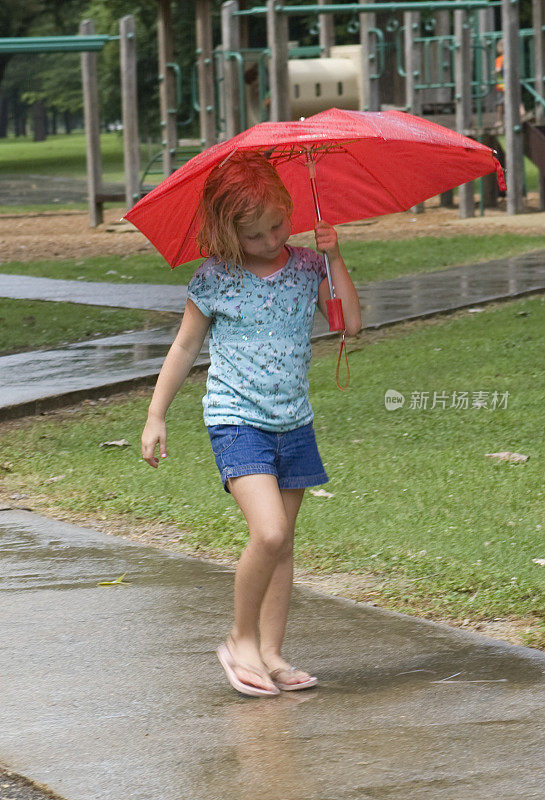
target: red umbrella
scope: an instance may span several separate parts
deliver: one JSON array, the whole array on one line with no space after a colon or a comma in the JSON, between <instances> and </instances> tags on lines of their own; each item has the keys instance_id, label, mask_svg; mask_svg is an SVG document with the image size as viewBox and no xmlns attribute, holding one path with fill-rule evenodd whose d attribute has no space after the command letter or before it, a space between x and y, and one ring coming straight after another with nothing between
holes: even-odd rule
<instances>
[{"instance_id":1,"label":"red umbrella","mask_svg":"<svg viewBox=\"0 0 545 800\"><path fill-rule=\"evenodd\" d=\"M210 147L186 163L143 198L125 215L155 246L173 268L201 256L195 241L200 222L197 209L205 180L214 167L227 159L235 150L264 152L275 166L294 203L290 226L293 234L313 229L316 215L333 225L407 210L417 204L463 183L496 171L501 190L505 188L502 169L491 148L427 120L399 111L371 112L348 111L334 108L299 121L259 123L225 142ZM328 301L330 330L344 330L340 298ZM317 163L320 191L319 205L313 174ZM326 257L326 265L332 299L334 290Z\"/></svg>"},{"instance_id":2,"label":"red umbrella","mask_svg":"<svg viewBox=\"0 0 545 800\"><path fill-rule=\"evenodd\" d=\"M332 225L403 211L423 201L464 183L496 171L503 181L502 169L491 148L427 120L399 111L371 112L345 111L334 108L300 121L260 123L224 142L211 147L191 159L139 201L125 216L149 239L173 268L201 256L195 242L198 229L197 207L204 183L211 170L236 150L261 151L269 155L294 202L291 230L293 234L314 229L315 209L307 164L307 150L311 152L318 166L321 214Z\"/></svg>"}]
</instances>

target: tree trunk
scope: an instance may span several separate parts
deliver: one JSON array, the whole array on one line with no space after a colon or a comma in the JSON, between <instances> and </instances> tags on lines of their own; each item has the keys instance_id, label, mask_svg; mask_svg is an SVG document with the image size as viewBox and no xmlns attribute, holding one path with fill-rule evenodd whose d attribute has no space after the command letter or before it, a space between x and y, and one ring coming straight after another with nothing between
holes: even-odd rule
<instances>
[{"instance_id":1,"label":"tree trunk","mask_svg":"<svg viewBox=\"0 0 545 800\"><path fill-rule=\"evenodd\" d=\"M8 118L8 111L9 105L7 93L0 88L0 138L7 138Z\"/></svg>"},{"instance_id":2,"label":"tree trunk","mask_svg":"<svg viewBox=\"0 0 545 800\"><path fill-rule=\"evenodd\" d=\"M72 130L72 124L71 115L69 111L65 111L64 114L64 124L65 132L66 134L70 134Z\"/></svg>"},{"instance_id":3,"label":"tree trunk","mask_svg":"<svg viewBox=\"0 0 545 800\"><path fill-rule=\"evenodd\" d=\"M47 122L46 117L46 113L44 105L41 101L37 101L32 106L33 134L33 139L35 142L40 141L45 141L47 137L47 131L46 126Z\"/></svg>"},{"instance_id":4,"label":"tree trunk","mask_svg":"<svg viewBox=\"0 0 545 800\"><path fill-rule=\"evenodd\" d=\"M14 101L14 131L16 137L22 136L26 136L27 108L25 104L21 103L18 94Z\"/></svg>"}]
</instances>

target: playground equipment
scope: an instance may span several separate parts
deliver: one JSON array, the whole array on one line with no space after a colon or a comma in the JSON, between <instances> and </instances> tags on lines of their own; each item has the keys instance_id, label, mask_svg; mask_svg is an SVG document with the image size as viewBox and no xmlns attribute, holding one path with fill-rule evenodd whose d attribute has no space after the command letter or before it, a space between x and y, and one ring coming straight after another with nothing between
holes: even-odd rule
<instances>
[{"instance_id":1,"label":"playground equipment","mask_svg":"<svg viewBox=\"0 0 545 800\"><path fill-rule=\"evenodd\" d=\"M326 3L286 6L276 0L248 9L240 9L237 0L223 2L221 14L222 43L213 49L210 0L195 2L198 82L193 74L191 107L200 114L201 140L180 146L178 137L179 71L173 59L170 0L157 0L161 110L161 154L150 159L149 172L160 157L165 178L199 148L230 138L256 122L296 119L330 108L379 111L395 108L428 118L496 149L506 169L508 214L523 211L524 181L523 152L539 167L540 209L545 210L545 0L532 0L532 28L519 30L519 0L455 0L398 2ZM101 223L104 201L120 201L131 207L144 191L139 181L139 160L134 19L129 15L120 21L120 36L96 35L89 19L80 26L80 36L0 40L0 52L82 52L90 225ZM126 194L107 194L103 191L100 151L96 53L110 40L120 40ZM295 15L312 16L311 31L320 36L318 46L300 47L289 39L289 17ZM497 127L495 55L499 38L504 40L504 103L503 126ZM248 48L247 25L259 17L267 19L267 47ZM347 29L359 36L360 44L335 46L333 16L346 21ZM495 176L480 179L480 212L498 201ZM475 212L473 182L458 187L460 217L472 216ZM521 89L533 107L533 120L521 120ZM495 30L494 17L496 8L501 14L501 30ZM443 204L452 204L452 192L441 196ZM505 132L505 154L497 136Z\"/></svg>"},{"instance_id":2,"label":"playground equipment","mask_svg":"<svg viewBox=\"0 0 545 800\"><path fill-rule=\"evenodd\" d=\"M103 221L103 202L125 202L130 208L140 196L138 180L139 164L139 146L137 112L136 60L134 17L127 15L120 20L120 36L95 34L93 22L89 19L81 23L78 36L29 37L0 39L0 53L36 53L81 52L81 60L87 159L87 176L90 225L95 227ZM102 186L102 164L101 160L97 70L97 52L102 50L105 44L113 40L120 40L122 111L124 150L125 194L105 193Z\"/></svg>"},{"instance_id":3,"label":"playground equipment","mask_svg":"<svg viewBox=\"0 0 545 800\"><path fill-rule=\"evenodd\" d=\"M354 77L358 87L359 110L379 110L392 107L430 118L497 149L503 155L497 135L505 132L505 160L507 183L507 213L520 213L523 209L523 149L540 169L540 207L545 210L545 102L544 98L545 0L533 0L533 28L520 31L518 0L451 0L447 2L351 3L285 6L273 0L267 0L266 5L240 10L237 0L229 0L222 5L222 45L213 53L202 37L202 28L210 11L208 2L200 3L200 25L197 29L199 70L205 60L209 71L217 65L216 75L224 101L216 104L213 90L200 86L202 143L209 145L211 109L219 120L219 140L227 139L257 121L297 119L305 102L313 112L329 107L354 108ZM293 62L295 47L289 41L289 17L293 15L314 16L313 30L320 33L319 54L329 57ZM241 47L241 23L266 16L268 47L258 50ZM331 24L327 24L334 14L347 20L354 33L359 29L360 43L344 51L334 45ZM504 42L504 109L503 130L497 125L495 56L498 39ZM474 186L469 182L458 189L460 216L465 217L474 215ZM480 206L496 204L494 177L481 183ZM521 87L532 97L534 121L521 121ZM494 8L501 11L501 30L494 30ZM342 100L345 86L349 87L346 106ZM247 76L256 73L248 89Z\"/></svg>"},{"instance_id":4,"label":"playground equipment","mask_svg":"<svg viewBox=\"0 0 545 800\"><path fill-rule=\"evenodd\" d=\"M310 116L327 108L336 107L340 104L344 110L359 110L359 104L358 70L351 60L340 58L329 58L327 59L311 59L289 60L288 65L291 116L297 118L301 116Z\"/></svg>"},{"instance_id":5,"label":"playground equipment","mask_svg":"<svg viewBox=\"0 0 545 800\"><path fill-rule=\"evenodd\" d=\"M120 57L125 184L125 195L121 197L115 194L104 192L102 186L102 163L101 159L97 69L97 57L95 52L82 52L82 79L87 157L87 173L90 226L95 227L103 222L103 206L106 201L125 201L129 208L139 197L139 148L137 98L135 22L133 16L129 15L120 19ZM92 20L84 20L80 26L80 35L94 34L94 24Z\"/></svg>"}]
</instances>

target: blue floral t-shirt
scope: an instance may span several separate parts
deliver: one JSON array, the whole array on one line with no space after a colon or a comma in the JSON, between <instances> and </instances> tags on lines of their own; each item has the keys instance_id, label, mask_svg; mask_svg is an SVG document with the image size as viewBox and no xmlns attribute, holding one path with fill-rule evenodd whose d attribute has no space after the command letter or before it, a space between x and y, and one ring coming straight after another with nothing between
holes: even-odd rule
<instances>
[{"instance_id":1,"label":"blue floral t-shirt","mask_svg":"<svg viewBox=\"0 0 545 800\"><path fill-rule=\"evenodd\" d=\"M311 249L286 245L290 256L283 268L267 278L261 278L239 267L228 271L223 262L214 257L208 258L195 272L188 286L188 296L203 314L212 318L209 330L209 349L211 362L208 372L206 394L203 398L204 425L233 424L249 424L269 431L283 432L309 423L314 417L308 394L309 387L307 375L311 359L311 335L319 285L326 276L324 256Z\"/></svg>"}]
</instances>

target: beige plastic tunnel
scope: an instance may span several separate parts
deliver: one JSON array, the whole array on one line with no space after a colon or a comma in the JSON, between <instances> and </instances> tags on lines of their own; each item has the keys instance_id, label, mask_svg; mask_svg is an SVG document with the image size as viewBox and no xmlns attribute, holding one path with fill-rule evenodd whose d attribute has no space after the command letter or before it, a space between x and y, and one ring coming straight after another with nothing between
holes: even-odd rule
<instances>
[{"instance_id":1,"label":"beige plastic tunnel","mask_svg":"<svg viewBox=\"0 0 545 800\"><path fill-rule=\"evenodd\" d=\"M306 117L332 107L355 110L361 109L361 73L359 69L362 49L358 46L345 45L331 48L332 57L315 59L289 59L288 67L291 119L296 120L302 116ZM258 103L258 88L256 82L246 86L247 126L258 123L260 119Z\"/></svg>"}]
</instances>

